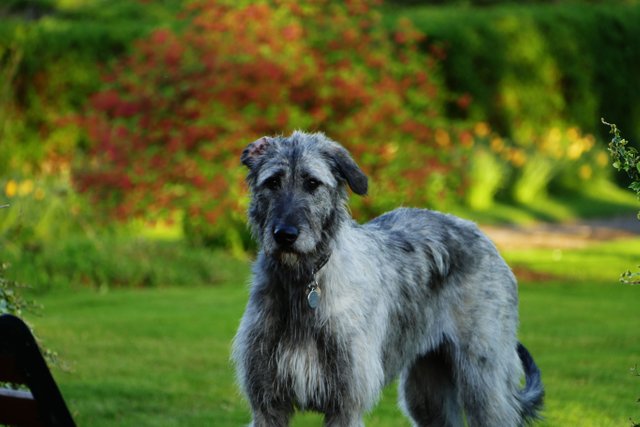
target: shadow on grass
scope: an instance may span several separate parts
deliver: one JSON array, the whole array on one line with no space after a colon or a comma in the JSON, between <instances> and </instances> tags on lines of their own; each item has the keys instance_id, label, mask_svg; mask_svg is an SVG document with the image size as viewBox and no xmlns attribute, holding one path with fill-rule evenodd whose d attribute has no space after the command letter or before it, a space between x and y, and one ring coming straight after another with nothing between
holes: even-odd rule
<instances>
[{"instance_id":1,"label":"shadow on grass","mask_svg":"<svg viewBox=\"0 0 640 427\"><path fill-rule=\"evenodd\" d=\"M480 223L492 225L498 224L521 225L543 222L565 222L583 219L614 217L625 215L631 215L640 209L640 204L631 192L609 183L604 182L579 192L567 192L553 194L546 198L540 199L529 205L514 205L510 202L497 200L490 208L483 210L471 210L467 208L452 208L453 213Z\"/></svg>"}]
</instances>

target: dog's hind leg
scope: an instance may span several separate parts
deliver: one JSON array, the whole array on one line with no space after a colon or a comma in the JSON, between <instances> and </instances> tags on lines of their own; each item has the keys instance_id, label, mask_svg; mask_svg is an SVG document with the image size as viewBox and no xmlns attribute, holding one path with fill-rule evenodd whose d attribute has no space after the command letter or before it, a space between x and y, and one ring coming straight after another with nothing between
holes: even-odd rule
<instances>
[{"instance_id":1,"label":"dog's hind leg","mask_svg":"<svg viewBox=\"0 0 640 427\"><path fill-rule=\"evenodd\" d=\"M461 351L457 358L458 379L467 422L469 427L516 427L522 425L519 397L519 383L522 373L519 360L514 348L513 354L504 351L502 360L497 359L497 354L490 356L479 356L471 351Z\"/></svg>"},{"instance_id":2,"label":"dog's hind leg","mask_svg":"<svg viewBox=\"0 0 640 427\"><path fill-rule=\"evenodd\" d=\"M407 416L411 418L415 427L460 427L464 425L458 391L455 382L452 363L445 344L424 356L419 357L413 364L405 369L401 375L399 387L400 404Z\"/></svg>"}]
</instances>

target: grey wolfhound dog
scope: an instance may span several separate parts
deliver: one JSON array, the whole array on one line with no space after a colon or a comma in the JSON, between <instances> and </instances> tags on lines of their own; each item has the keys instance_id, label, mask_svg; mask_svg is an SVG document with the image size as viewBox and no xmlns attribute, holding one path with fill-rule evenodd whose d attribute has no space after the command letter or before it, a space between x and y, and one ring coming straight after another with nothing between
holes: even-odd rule
<instances>
[{"instance_id":1,"label":"grey wolfhound dog","mask_svg":"<svg viewBox=\"0 0 640 427\"><path fill-rule=\"evenodd\" d=\"M295 409L322 412L326 426L363 427L363 414L375 405L384 386L399 376L400 405L415 426L464 426L480 426L503 427L519 426L535 419L542 404L543 390L539 371L525 347L517 341L518 300L516 279L489 239L470 222L428 210L400 208L359 226L349 215L347 186L359 196L367 192L367 178L345 149L321 133L294 132L290 137L264 137L247 146L240 159L249 169L247 180L253 195L248 212L251 229L261 248L254 265L248 304L232 347L239 382L251 406L254 427L287 426Z\"/></svg>"}]
</instances>

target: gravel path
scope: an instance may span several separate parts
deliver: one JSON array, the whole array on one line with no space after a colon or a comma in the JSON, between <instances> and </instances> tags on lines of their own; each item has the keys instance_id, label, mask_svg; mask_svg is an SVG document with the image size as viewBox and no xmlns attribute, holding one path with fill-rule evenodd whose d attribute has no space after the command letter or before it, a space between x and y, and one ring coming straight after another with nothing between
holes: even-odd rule
<instances>
[{"instance_id":1,"label":"gravel path","mask_svg":"<svg viewBox=\"0 0 640 427\"><path fill-rule=\"evenodd\" d=\"M607 219L585 220L569 223L552 224L546 223L530 226L479 226L495 243L501 249L538 248L552 248L556 249L577 248L583 247L595 241L604 241L628 238L640 236L640 222L635 214Z\"/></svg>"}]
</instances>

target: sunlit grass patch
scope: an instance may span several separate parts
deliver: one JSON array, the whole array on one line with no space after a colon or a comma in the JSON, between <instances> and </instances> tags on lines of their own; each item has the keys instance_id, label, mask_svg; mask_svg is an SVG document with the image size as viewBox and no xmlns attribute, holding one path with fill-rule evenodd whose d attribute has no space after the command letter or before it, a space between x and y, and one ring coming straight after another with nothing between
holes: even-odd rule
<instances>
[{"instance_id":1,"label":"sunlit grass patch","mask_svg":"<svg viewBox=\"0 0 640 427\"><path fill-rule=\"evenodd\" d=\"M56 377L79 425L117 426L239 426L250 422L249 411L237 388L229 355L231 341L246 303L248 264L214 287L176 287L149 289L112 289L103 294L90 290L67 289L38 296L45 307L43 316L31 319L49 346L55 348L74 369L71 373L54 370ZM615 285L618 267L632 258L637 240L596 245L585 249L564 251L566 269L559 272L578 270L585 280L567 274L552 283L520 283L520 340L528 347L541 369L546 389L545 421L540 425L562 427L570 425L609 427L625 425L640 413L636 400L640 395L640 380L629 371L640 362L640 344L637 325L637 287ZM397 407L397 393L393 384L386 389L380 402L366 418L367 427L410 426ZM509 258L529 267L544 269L552 265L544 251L508 252ZM294 426L321 426L321 417L316 414L301 414L294 418ZM602 259L602 254L609 251L609 258ZM594 269L584 267L595 261Z\"/></svg>"},{"instance_id":2,"label":"sunlit grass patch","mask_svg":"<svg viewBox=\"0 0 640 427\"><path fill-rule=\"evenodd\" d=\"M581 249L543 248L510 250L505 253L507 261L513 266L525 266L532 271L549 273L557 276L566 278L576 285L598 282L617 284L621 273L629 269L634 269L640 262L640 238L625 239L593 244Z\"/></svg>"}]
</instances>

